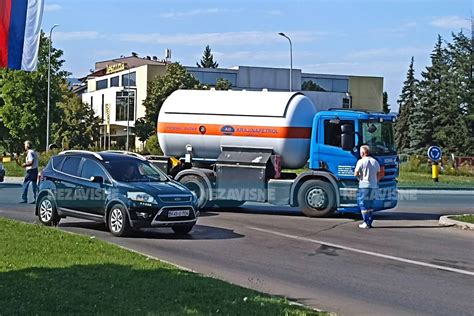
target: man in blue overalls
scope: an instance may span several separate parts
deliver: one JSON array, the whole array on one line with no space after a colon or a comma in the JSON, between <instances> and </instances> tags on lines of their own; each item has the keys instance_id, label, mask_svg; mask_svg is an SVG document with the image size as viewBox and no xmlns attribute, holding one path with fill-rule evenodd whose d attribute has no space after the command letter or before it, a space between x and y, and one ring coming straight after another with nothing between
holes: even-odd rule
<instances>
[{"instance_id":1,"label":"man in blue overalls","mask_svg":"<svg viewBox=\"0 0 474 316\"><path fill-rule=\"evenodd\" d=\"M366 145L360 146L360 153L361 159L357 162L355 170L355 175L359 180L358 199L358 203L364 222L358 226L361 228L367 229L372 227L373 217L373 203L376 198L378 189L378 182L383 176L380 166L376 159L369 156L370 147Z\"/></svg>"}]
</instances>

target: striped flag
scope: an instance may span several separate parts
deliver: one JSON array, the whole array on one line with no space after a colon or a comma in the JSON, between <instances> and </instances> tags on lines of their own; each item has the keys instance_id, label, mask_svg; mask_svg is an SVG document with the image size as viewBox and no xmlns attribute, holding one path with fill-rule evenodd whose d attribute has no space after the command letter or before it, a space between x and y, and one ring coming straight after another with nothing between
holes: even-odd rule
<instances>
[{"instance_id":1,"label":"striped flag","mask_svg":"<svg viewBox=\"0 0 474 316\"><path fill-rule=\"evenodd\" d=\"M44 0L0 0L0 68L19 69L27 71L35 71L37 63L42 16L43 12Z\"/></svg>"}]
</instances>

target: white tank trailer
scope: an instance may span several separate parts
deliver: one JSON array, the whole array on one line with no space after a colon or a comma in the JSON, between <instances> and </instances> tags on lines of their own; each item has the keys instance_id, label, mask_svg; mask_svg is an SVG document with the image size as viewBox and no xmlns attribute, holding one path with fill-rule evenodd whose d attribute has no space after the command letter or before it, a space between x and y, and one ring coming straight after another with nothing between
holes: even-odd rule
<instances>
[{"instance_id":1,"label":"white tank trailer","mask_svg":"<svg viewBox=\"0 0 474 316\"><path fill-rule=\"evenodd\" d=\"M250 91L182 90L178 90L171 94L164 103L161 109L158 120L158 137L161 148L166 156L184 157L187 152L187 146L191 145L194 158L216 160L224 147L237 147L266 149L273 150L274 154L281 156L281 167L294 169L303 167L308 159L313 118L318 110L311 100L300 93L284 92Z\"/></svg>"}]
</instances>

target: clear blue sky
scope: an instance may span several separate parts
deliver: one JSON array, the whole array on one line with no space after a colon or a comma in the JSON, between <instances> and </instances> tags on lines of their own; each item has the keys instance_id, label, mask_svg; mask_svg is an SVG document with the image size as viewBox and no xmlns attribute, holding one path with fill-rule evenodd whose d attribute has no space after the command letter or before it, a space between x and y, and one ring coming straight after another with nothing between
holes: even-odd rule
<instances>
[{"instance_id":1,"label":"clear blue sky","mask_svg":"<svg viewBox=\"0 0 474 316\"><path fill-rule=\"evenodd\" d=\"M463 28L466 34L470 34L470 19L472 12L472 2L468 0L414 0L357 0L257 1L227 1L95 0L45 0L43 28L47 33L53 24L60 24L53 36L54 45L64 50L65 66L76 77L85 76L94 66L94 62L114 58L136 52L141 56L155 55L163 59L165 48L171 48L173 60L192 67L199 60L206 45L210 46L220 67L231 67L239 65L281 67L289 67L289 42L276 34L284 31L293 41L293 67L301 69L305 72L384 76L384 88L389 94L389 100L394 109L411 57L415 56L415 67L418 74L429 64L429 56L438 34L449 40L452 32L457 32Z\"/></svg>"}]
</instances>

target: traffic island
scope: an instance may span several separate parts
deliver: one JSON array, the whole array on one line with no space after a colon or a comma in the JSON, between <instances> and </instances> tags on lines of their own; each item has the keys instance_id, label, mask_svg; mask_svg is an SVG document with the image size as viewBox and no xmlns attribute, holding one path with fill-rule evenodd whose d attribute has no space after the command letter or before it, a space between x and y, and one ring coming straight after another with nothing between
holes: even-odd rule
<instances>
[{"instance_id":1,"label":"traffic island","mask_svg":"<svg viewBox=\"0 0 474 316\"><path fill-rule=\"evenodd\" d=\"M440 217L439 221L439 225L444 226L453 226L458 227L465 230L474 230L474 215L472 214L465 214L463 215L454 215L444 216Z\"/></svg>"},{"instance_id":2,"label":"traffic island","mask_svg":"<svg viewBox=\"0 0 474 316\"><path fill-rule=\"evenodd\" d=\"M0 290L0 298L1 314L73 314L84 315L99 314L142 315L149 314L172 315L211 315L215 314L234 315L327 315L327 314L293 304L284 298L268 295L178 268L169 264L135 253L94 238L65 232L58 229L0 218Z\"/></svg>"}]
</instances>

